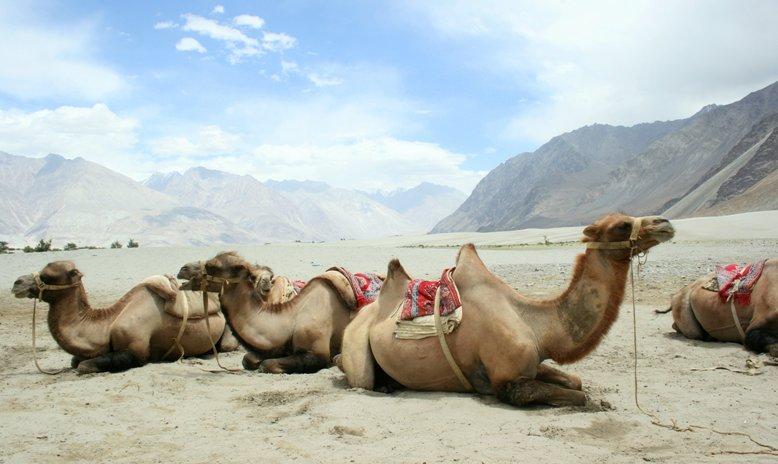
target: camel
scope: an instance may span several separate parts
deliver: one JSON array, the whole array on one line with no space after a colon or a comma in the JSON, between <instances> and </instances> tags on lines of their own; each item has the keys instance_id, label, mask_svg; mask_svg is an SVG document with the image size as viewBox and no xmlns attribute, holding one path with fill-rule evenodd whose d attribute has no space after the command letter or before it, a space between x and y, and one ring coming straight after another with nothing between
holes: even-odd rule
<instances>
[{"instance_id":1,"label":"camel","mask_svg":"<svg viewBox=\"0 0 778 464\"><path fill-rule=\"evenodd\" d=\"M717 292L702 288L716 276L712 272L683 287L672 296L670 308L674 322L672 328L689 339L712 340L741 343L748 349L756 353L767 352L774 356L778 356L778 259L770 259L765 262L761 277L756 281L752 290L749 305L734 304L735 310L743 333L737 330L732 310L731 302L722 302Z\"/></svg>"},{"instance_id":2,"label":"camel","mask_svg":"<svg viewBox=\"0 0 778 464\"><path fill-rule=\"evenodd\" d=\"M255 291L259 276L253 266L234 252L223 252L207 262L204 267L210 279L222 282L224 286L221 296L222 309L237 338L248 352L243 359L244 368L267 373L308 373L315 372L329 365L333 356L338 353L344 329L352 318L357 305L356 298L348 279L338 271L330 270L310 280L296 296L283 303L276 303ZM271 277L270 283L279 281Z\"/></svg>"},{"instance_id":3,"label":"camel","mask_svg":"<svg viewBox=\"0 0 778 464\"><path fill-rule=\"evenodd\" d=\"M207 333L201 294L188 290L180 290L174 278L166 276L151 276L135 286L111 306L100 309L91 308L82 280L83 275L71 261L57 261L48 264L40 272L21 276L15 281L12 291L17 298L39 298L49 304L48 324L51 334L60 347L73 356L71 366L80 374L103 372L117 372L144 365L149 362L175 361L183 354L190 356L203 355L211 350L211 340L217 341L224 335L226 324L216 296L210 296L209 313L211 332ZM179 335L186 312L186 324ZM229 346L219 344L222 350L229 350Z\"/></svg>"},{"instance_id":4,"label":"camel","mask_svg":"<svg viewBox=\"0 0 778 464\"><path fill-rule=\"evenodd\" d=\"M672 238L675 231L668 220L658 216L635 218L621 214L609 214L583 229L586 252L576 257L572 278L568 287L555 297L541 300L521 295L489 271L476 252L474 245L468 243L459 250L452 276L461 300L462 320L458 327L446 336L438 328L438 335L416 340L397 339L395 334L398 306L402 303L410 278L397 259L389 263L386 280L376 301L361 310L345 331L341 355L338 364L345 373L351 386L371 390L382 389L386 378L411 390L462 392L474 391L479 394L494 395L503 402L517 406L544 404L559 406L586 404L580 377L567 374L542 362L551 359L562 365L580 360L596 348L617 318L632 257Z\"/></svg>"}]
</instances>

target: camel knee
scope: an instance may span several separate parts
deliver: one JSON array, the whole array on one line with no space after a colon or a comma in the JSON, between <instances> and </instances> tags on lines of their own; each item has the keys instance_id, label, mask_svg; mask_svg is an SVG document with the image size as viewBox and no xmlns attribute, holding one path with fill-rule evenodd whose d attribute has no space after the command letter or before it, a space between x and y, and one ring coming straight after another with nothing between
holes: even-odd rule
<instances>
[{"instance_id":1,"label":"camel knee","mask_svg":"<svg viewBox=\"0 0 778 464\"><path fill-rule=\"evenodd\" d=\"M281 363L278 359L267 359L262 361L261 361L255 370L261 373L277 374L281 374L286 373Z\"/></svg>"},{"instance_id":2,"label":"camel knee","mask_svg":"<svg viewBox=\"0 0 778 464\"><path fill-rule=\"evenodd\" d=\"M249 370L257 370L260 366L263 360L257 353L253 352L247 352L244 356L242 362L244 369Z\"/></svg>"},{"instance_id":3,"label":"camel knee","mask_svg":"<svg viewBox=\"0 0 778 464\"><path fill-rule=\"evenodd\" d=\"M79 375L101 372L121 372L136 367L142 366L144 362L138 358L135 354L127 350L123 350L116 352L112 352L90 359L82 361L78 364L77 371Z\"/></svg>"},{"instance_id":4,"label":"camel knee","mask_svg":"<svg viewBox=\"0 0 778 464\"><path fill-rule=\"evenodd\" d=\"M748 349L757 353L770 352L772 356L774 351L778 355L778 331L762 328L754 328L747 332L744 342L744 346Z\"/></svg>"},{"instance_id":5,"label":"camel knee","mask_svg":"<svg viewBox=\"0 0 778 464\"><path fill-rule=\"evenodd\" d=\"M218 342L217 347L220 352L228 352L235 351L239 348L240 344L237 339L228 325L225 325L225 328L223 332L221 337Z\"/></svg>"},{"instance_id":6,"label":"camel knee","mask_svg":"<svg viewBox=\"0 0 778 464\"><path fill-rule=\"evenodd\" d=\"M578 390L568 389L547 384L541 381L525 379L507 383L496 392L498 399L506 403L518 406L524 406L536 404L548 404L558 406L581 406L586 404L586 396L583 392Z\"/></svg>"}]
</instances>

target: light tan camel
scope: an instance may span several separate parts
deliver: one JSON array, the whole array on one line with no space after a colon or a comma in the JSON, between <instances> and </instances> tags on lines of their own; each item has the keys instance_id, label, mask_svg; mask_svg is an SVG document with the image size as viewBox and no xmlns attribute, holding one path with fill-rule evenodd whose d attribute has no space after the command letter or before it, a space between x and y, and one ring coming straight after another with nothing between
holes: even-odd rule
<instances>
[{"instance_id":1,"label":"light tan camel","mask_svg":"<svg viewBox=\"0 0 778 464\"><path fill-rule=\"evenodd\" d=\"M382 388L378 380L387 377L403 386L415 390L465 392L471 387L480 394L495 394L501 401L515 405L541 404L560 405L583 405L586 401L579 378L562 372L542 362L548 358L560 363L571 363L581 359L596 348L617 317L622 300L631 257L673 237L674 229L666 219L659 217L634 218L620 214L610 214L585 227L583 241L587 243L587 250L576 258L572 279L567 289L553 299L537 300L521 295L489 271L477 254L472 244L462 246L457 257L453 278L461 297L463 316L458 328L445 337L455 365L461 368L465 381L460 381L446 358L438 337L409 340L395 338L396 317L392 317L402 300L410 278L397 259L390 262L386 281L376 301L362 309L346 329L341 357L338 361L351 386L369 389Z\"/></svg>"},{"instance_id":2,"label":"light tan camel","mask_svg":"<svg viewBox=\"0 0 778 464\"><path fill-rule=\"evenodd\" d=\"M143 365L149 362L173 361L179 358L183 349L185 355L193 356L205 354L211 350L211 339L217 342L222 336L226 326L217 297L210 296L209 313L211 332L209 337L203 312L202 297L199 292L180 290L172 277L152 276L134 287L111 306L94 310L90 305L82 280L83 275L70 260L48 263L39 273L20 276L15 282L12 290L17 298L39 298L49 304L48 325L52 335L58 345L73 356L72 366L81 374L106 371L116 372ZM175 343L182 325L185 310L187 314L186 326L180 337L178 347Z\"/></svg>"},{"instance_id":3,"label":"light tan camel","mask_svg":"<svg viewBox=\"0 0 778 464\"><path fill-rule=\"evenodd\" d=\"M748 349L757 353L768 352L774 356L778 356L778 259L770 259L765 262L761 277L754 284L749 305L734 305L744 336L737 330L730 302L722 302L717 292L707 290L702 287L715 277L715 273L710 273L690 284L683 287L671 297L671 307L675 330L690 339L712 340L741 343Z\"/></svg>"},{"instance_id":4,"label":"light tan camel","mask_svg":"<svg viewBox=\"0 0 778 464\"><path fill-rule=\"evenodd\" d=\"M273 303L255 290L259 278L255 267L234 252L224 252L208 261L205 266L208 277L223 280L224 286L221 296L221 302L224 313L237 338L248 352L244 357L243 364L246 369L270 373L298 373L315 372L330 364L332 356L338 353L344 329L353 316L357 304L348 280L338 271L328 271L308 282L299 294L285 303Z\"/></svg>"}]
</instances>

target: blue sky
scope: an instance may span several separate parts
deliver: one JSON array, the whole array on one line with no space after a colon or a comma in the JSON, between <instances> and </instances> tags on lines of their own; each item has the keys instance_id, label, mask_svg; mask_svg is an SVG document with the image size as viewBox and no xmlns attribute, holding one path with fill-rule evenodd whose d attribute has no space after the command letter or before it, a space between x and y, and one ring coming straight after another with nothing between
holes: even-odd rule
<instances>
[{"instance_id":1,"label":"blue sky","mask_svg":"<svg viewBox=\"0 0 778 464\"><path fill-rule=\"evenodd\" d=\"M778 3L768 2L637 2L447 2L211 2L7 2L0 0L0 31L6 39L0 43L0 151L39 157L49 152L94 160L140 180L155 171L181 170L197 165L254 175L260 179L313 179L366 190L410 187L425 179L469 191L486 172L512 155L533 150L554 135L591 123L629 124L689 116L707 103L727 103L778 79L778 56L767 44L778 43L778 34L770 18L778 17Z\"/></svg>"}]
</instances>

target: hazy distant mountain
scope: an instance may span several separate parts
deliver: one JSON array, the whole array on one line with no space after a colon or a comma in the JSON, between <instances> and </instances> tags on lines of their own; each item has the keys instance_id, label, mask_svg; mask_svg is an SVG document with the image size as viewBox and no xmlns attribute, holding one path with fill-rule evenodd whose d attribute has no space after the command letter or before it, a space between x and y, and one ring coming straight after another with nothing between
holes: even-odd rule
<instances>
[{"instance_id":1,"label":"hazy distant mountain","mask_svg":"<svg viewBox=\"0 0 778 464\"><path fill-rule=\"evenodd\" d=\"M455 212L438 223L433 232L476 230L484 231L579 224L587 222L606 212L621 210L637 215L666 213L671 217L746 211L773 208L774 203L767 193L775 183L775 155L768 135L771 115L778 112L778 82L731 104L721 106L709 105L688 119L642 124L630 127L616 127L598 124L557 136L534 152L515 156L491 171L477 186L471 195ZM720 189L712 184L702 185L716 173L720 173Z\"/></svg>"},{"instance_id":2,"label":"hazy distant mountain","mask_svg":"<svg viewBox=\"0 0 778 464\"><path fill-rule=\"evenodd\" d=\"M367 193L367 196L392 209L402 214L405 219L418 226L425 232L430 230L439 221L453 212L462 204L467 197L465 193L451 187L424 182L410 189L398 189L387 193L383 192Z\"/></svg>"},{"instance_id":3,"label":"hazy distant mountain","mask_svg":"<svg viewBox=\"0 0 778 464\"><path fill-rule=\"evenodd\" d=\"M389 208L370 198L365 193L332 187L323 182L305 181L288 181L268 181L267 186L283 194L294 202L304 217L304 221L312 227L314 232L330 239L347 238L365 238L426 231L425 227L413 223L405 218L397 211Z\"/></svg>"},{"instance_id":4,"label":"hazy distant mountain","mask_svg":"<svg viewBox=\"0 0 778 464\"><path fill-rule=\"evenodd\" d=\"M174 199L146 187L127 177L81 158L69 159L54 154L41 158L29 158L0 153L0 185L2 189L0 236L14 244L33 242L40 238L52 239L56 246L71 241L81 245L105 246L116 239L125 242L129 238L135 238L143 244L181 244L192 243L191 234L182 233L188 230L182 227L180 236L170 236L170 240L151 239L167 234L166 225L158 220L174 213L177 204ZM210 218L211 223L220 223L221 230L209 229L197 232L199 239L213 243L226 243L218 238L223 235L239 238L245 233L228 221L215 216ZM190 211L190 215L197 215L197 211Z\"/></svg>"},{"instance_id":5,"label":"hazy distant mountain","mask_svg":"<svg viewBox=\"0 0 778 464\"><path fill-rule=\"evenodd\" d=\"M251 241L310 240L317 237L306 232L307 226L294 204L284 196L280 195L249 175L242 176L199 167L189 169L182 174L177 172L153 175L144 182L145 186L171 196L183 204L204 209L225 217L254 234L256 239Z\"/></svg>"}]
</instances>

